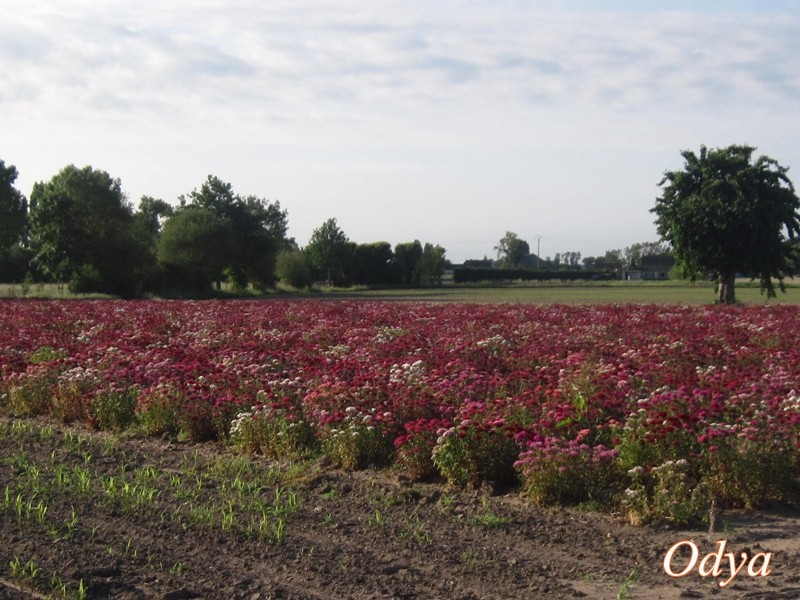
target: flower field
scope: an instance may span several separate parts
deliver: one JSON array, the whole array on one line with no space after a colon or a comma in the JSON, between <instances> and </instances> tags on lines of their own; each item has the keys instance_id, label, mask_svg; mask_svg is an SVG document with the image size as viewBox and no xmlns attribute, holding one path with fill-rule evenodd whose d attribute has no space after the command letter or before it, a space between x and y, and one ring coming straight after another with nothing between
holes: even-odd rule
<instances>
[{"instance_id":1,"label":"flower field","mask_svg":"<svg viewBox=\"0 0 800 600\"><path fill-rule=\"evenodd\" d=\"M795 485L800 465L800 308L793 306L708 306L608 305L580 306L477 305L306 301L7 301L0 303L0 411L16 417L48 414L63 422L83 421L99 429L133 429L197 441L220 440L272 458L324 457L343 469L390 468L411 479L441 477L458 486L493 484L513 487L532 502L542 504L592 502L618 510L632 522L663 521L686 523L708 517L710 507L756 507L785 498Z\"/></svg>"}]
</instances>

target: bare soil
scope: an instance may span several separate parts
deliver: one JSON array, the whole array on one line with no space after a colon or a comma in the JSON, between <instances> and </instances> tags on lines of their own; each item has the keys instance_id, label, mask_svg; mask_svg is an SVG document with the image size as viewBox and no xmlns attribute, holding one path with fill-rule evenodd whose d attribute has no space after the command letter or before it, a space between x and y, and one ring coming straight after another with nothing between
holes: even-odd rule
<instances>
[{"instance_id":1,"label":"bare soil","mask_svg":"<svg viewBox=\"0 0 800 600\"><path fill-rule=\"evenodd\" d=\"M89 599L265 599L390 598L398 599L623 598L800 598L800 510L793 504L758 512L724 511L717 518L717 532L628 525L613 515L572 508L544 509L531 506L511 490L454 490L439 482L408 482L387 471L340 472L318 461L284 473L272 487L260 486L254 493L270 504L277 488L296 493L297 509L285 519L285 534L262 538L247 530L243 512L234 526L223 527L226 491L220 459L240 465L243 458L224 446L183 444L174 441L97 433L29 419L18 426L5 419L0 437L0 504L6 489L10 490L0 512L0 599L79 598L81 581ZM724 588L717 585L730 575L701 578L696 569L683 578L672 578L663 571L666 550L681 540L694 540L702 558L724 538L727 552L772 553L769 576L750 577L746 568ZM113 477L131 482L149 466L159 489L151 503L137 508L110 501L99 483ZM198 505L205 499L219 499L208 522L189 519L189 504ZM175 491L196 476L200 495L191 500ZM90 473L91 484L84 494L76 492L76 473ZM37 519L29 508L41 502L48 508L45 517ZM275 466L254 458L257 468L274 473ZM675 568L686 564L688 554L675 559ZM21 575L19 567L30 563L34 568Z\"/></svg>"}]
</instances>

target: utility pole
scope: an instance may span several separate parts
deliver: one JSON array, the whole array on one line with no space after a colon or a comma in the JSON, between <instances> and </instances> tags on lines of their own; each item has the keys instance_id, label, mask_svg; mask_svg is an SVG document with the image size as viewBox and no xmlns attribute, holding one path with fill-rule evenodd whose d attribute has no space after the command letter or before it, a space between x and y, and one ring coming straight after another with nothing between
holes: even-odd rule
<instances>
[{"instance_id":1,"label":"utility pole","mask_svg":"<svg viewBox=\"0 0 800 600\"><path fill-rule=\"evenodd\" d=\"M535 238L537 241L537 260L536 267L538 271L540 268L540 243L543 236L541 235L536 235Z\"/></svg>"}]
</instances>

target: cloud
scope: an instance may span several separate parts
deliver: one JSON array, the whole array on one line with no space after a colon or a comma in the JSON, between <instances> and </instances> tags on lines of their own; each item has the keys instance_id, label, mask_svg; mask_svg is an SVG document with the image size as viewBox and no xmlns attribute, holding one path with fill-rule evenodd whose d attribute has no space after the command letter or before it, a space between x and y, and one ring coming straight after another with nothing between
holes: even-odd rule
<instances>
[{"instance_id":1,"label":"cloud","mask_svg":"<svg viewBox=\"0 0 800 600\"><path fill-rule=\"evenodd\" d=\"M791 150L798 133L793 118L800 95L800 17L794 3L709 2L681 0L666 11L646 2L565 0L557 2L479 1L234 0L140 0L134 3L41 0L20 3L0 21L0 127L7 147L37 158L45 147L52 156L65 152L60 164L42 166L35 179L47 177L54 166L111 156L109 139L117 144L116 164L145 172L128 178L133 198L143 193L170 198L191 188L216 169L244 192L265 195L277 190L287 202L348 197L357 219L363 198L378 195L397 205L412 196L421 211L445 197L473 206L492 197L490 210L481 206L478 230L490 221L490 212L518 214L531 206L555 223L547 198L567 198L579 205L599 196L623 196L619 181L630 185L622 212L634 215L641 197L650 202L667 154L679 160L679 148L747 141L759 146L764 138ZM437 207L435 226L445 224L453 206ZM0 157L18 165L24 179L29 169L19 157ZM313 218L304 203L291 222ZM420 221L412 210L408 230ZM496 225L499 236L511 224Z\"/></svg>"},{"instance_id":2,"label":"cloud","mask_svg":"<svg viewBox=\"0 0 800 600\"><path fill-rule=\"evenodd\" d=\"M41 88L65 88L68 96L76 94L90 107L97 88L129 101L118 105L123 111L152 95L176 107L190 96L195 103L219 103L221 85L229 91L229 103L270 105L288 118L300 118L305 103L326 114L344 114L378 101L416 114L452 102L482 110L487 105L589 107L642 110L680 105L685 107L797 97L800 76L791 59L800 49L800 25L796 17L770 18L704 15L702 19L691 13L562 13L502 4L488 16L477 12L456 16L440 11L422 11L422 18L412 19L413 10L334 9L332 4L280 4L267 8L249 2L229 7L210 1L193 6L169 1L164 8L146 0L132 10L99 11L94 4L77 5L67 16L55 8L21 16L27 27L24 35L5 36L1 44L7 71L23 63L37 71Z\"/></svg>"}]
</instances>

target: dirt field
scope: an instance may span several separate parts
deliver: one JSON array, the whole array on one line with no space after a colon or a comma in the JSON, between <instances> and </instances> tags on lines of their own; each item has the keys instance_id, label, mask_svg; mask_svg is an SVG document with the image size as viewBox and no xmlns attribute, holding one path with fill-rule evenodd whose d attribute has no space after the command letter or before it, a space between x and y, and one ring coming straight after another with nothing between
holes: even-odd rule
<instances>
[{"instance_id":1,"label":"dirt field","mask_svg":"<svg viewBox=\"0 0 800 600\"><path fill-rule=\"evenodd\" d=\"M175 441L113 436L36 421L3 420L0 429L0 598L219 599L436 598L476 599L543 598L800 598L800 511L795 504L760 513L722 512L717 519L717 533L628 526L612 516L572 508L545 510L529 506L516 494L495 490L459 491L436 482L416 483L400 480L387 471L339 472L319 462L279 467L240 456L219 446L182 444ZM723 557L720 577L700 578L696 567L686 577L674 578L664 573L663 562L668 549L681 540L695 540L699 561L726 539L725 552L753 555L771 552L767 577L749 577L746 567L724 587L717 585L730 577L727 558ZM688 543L674 556L673 571L681 571L689 564ZM764 555L752 570L763 570Z\"/></svg>"}]
</instances>

